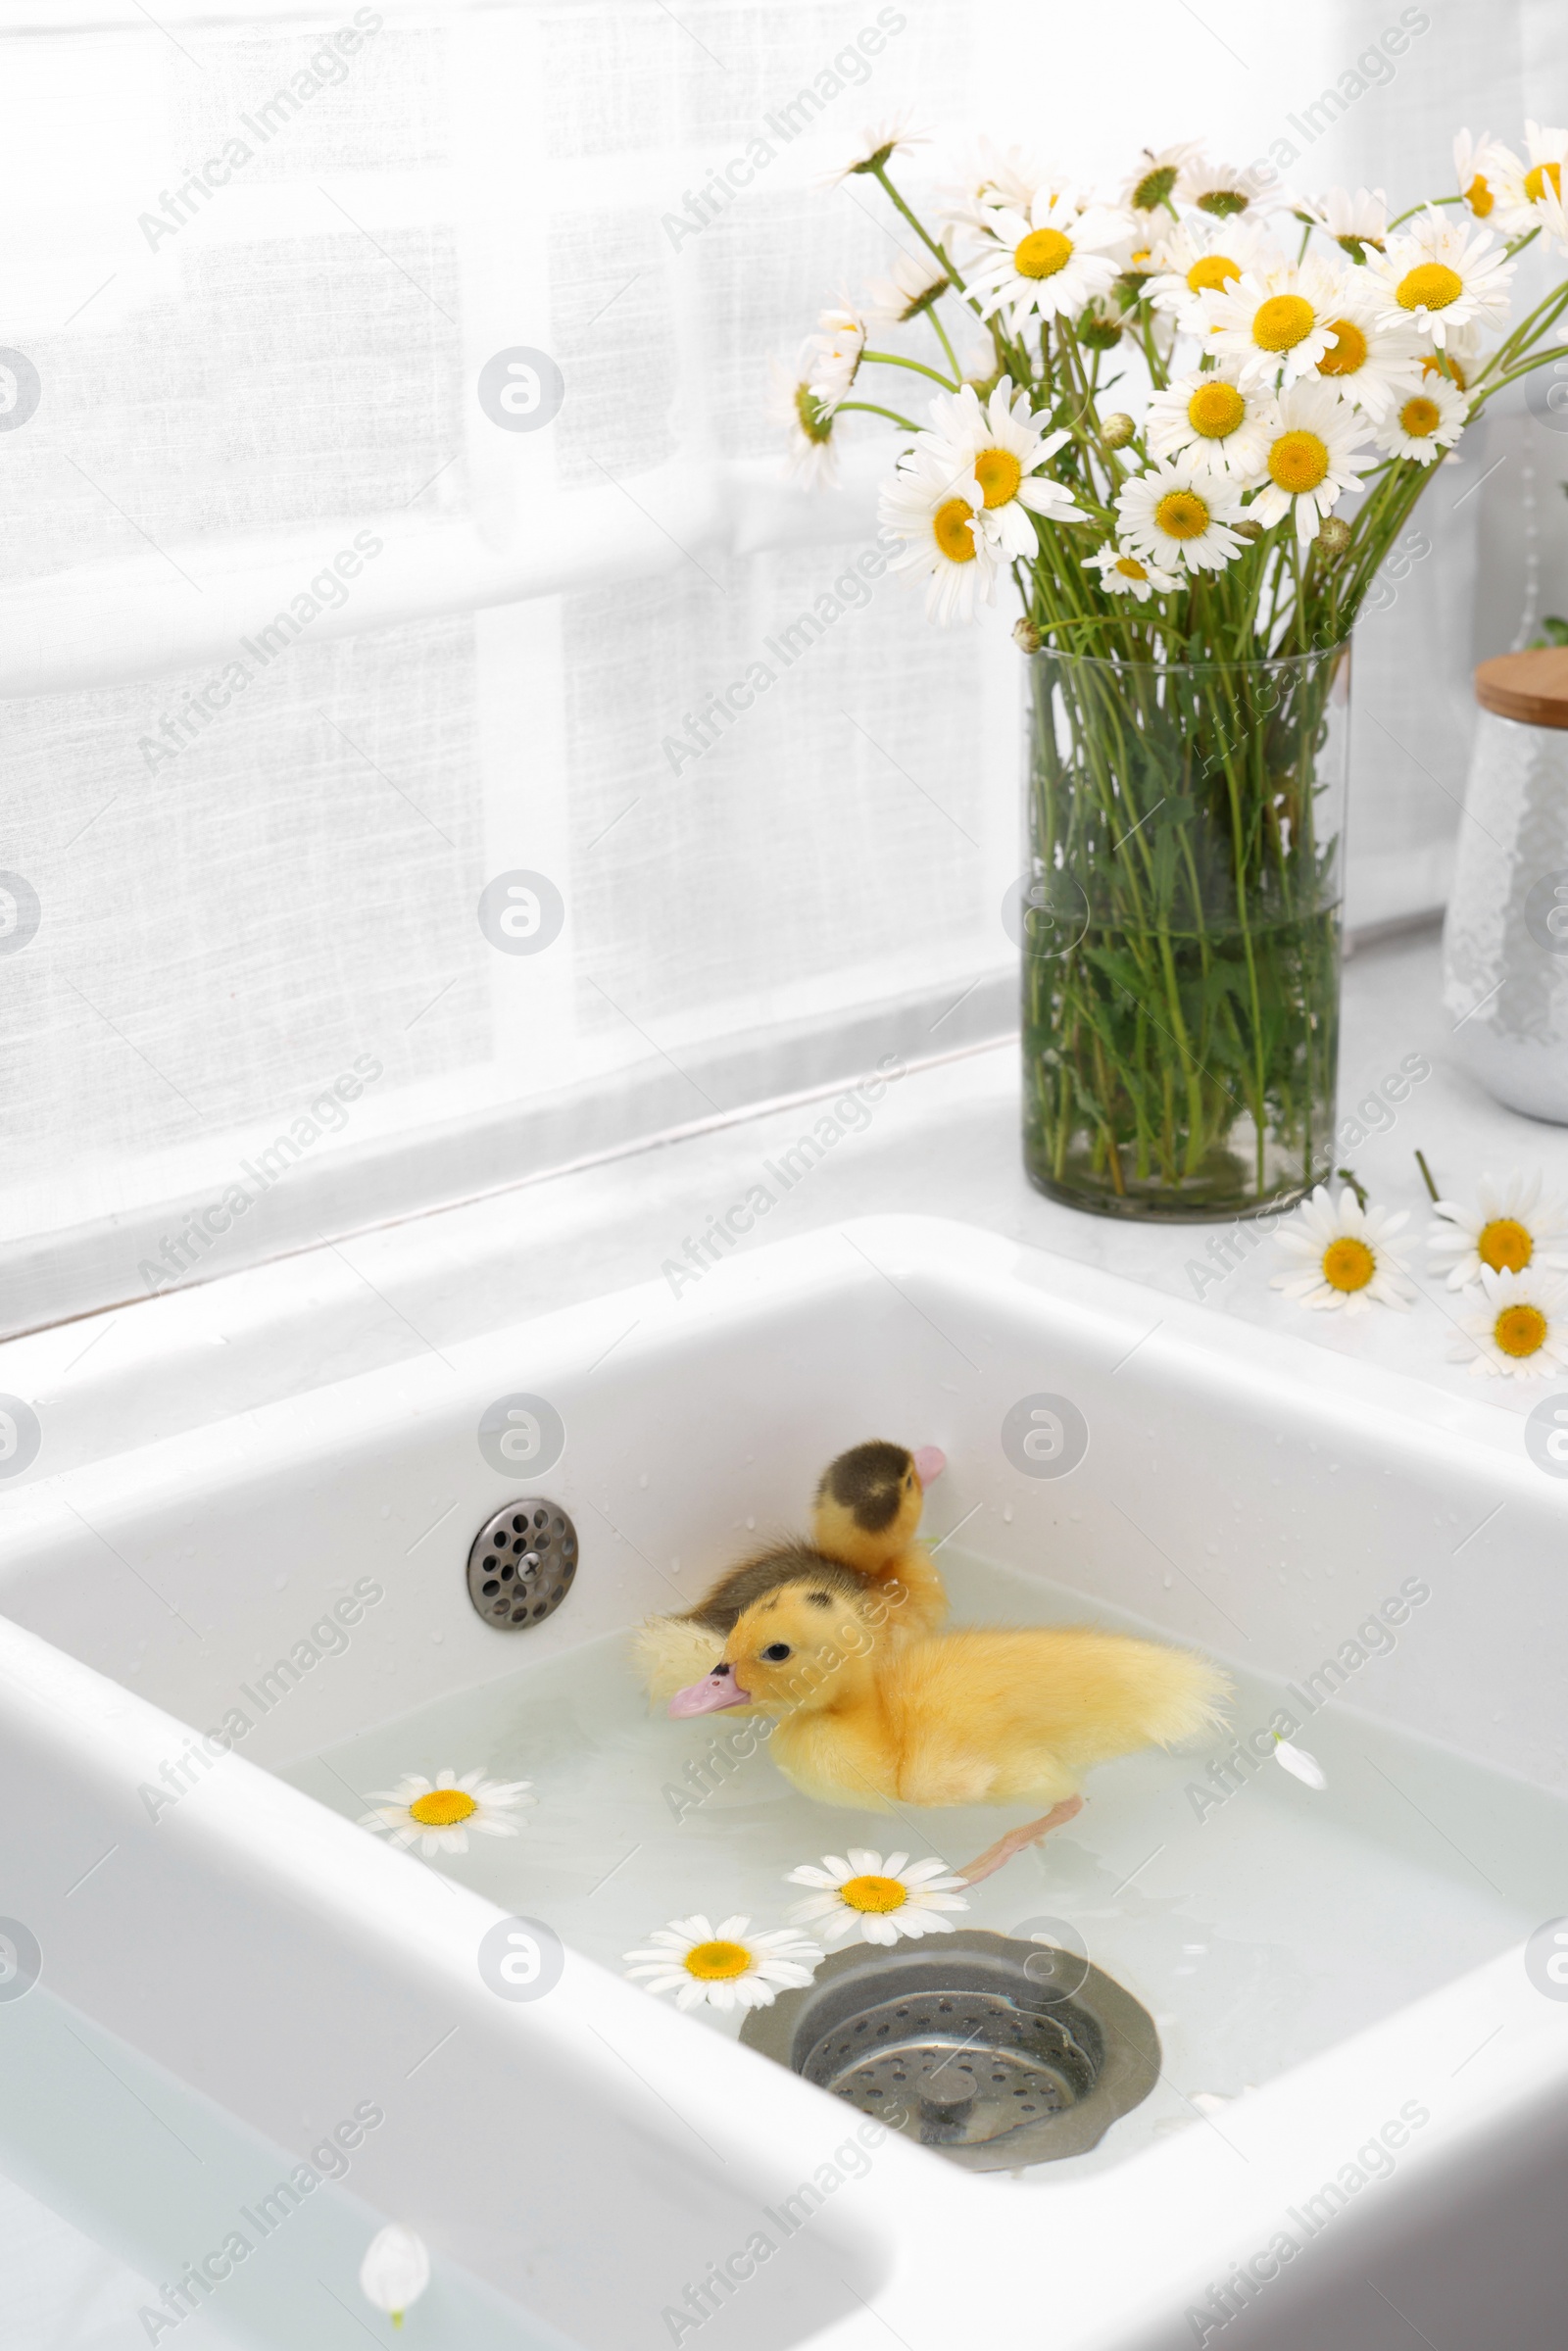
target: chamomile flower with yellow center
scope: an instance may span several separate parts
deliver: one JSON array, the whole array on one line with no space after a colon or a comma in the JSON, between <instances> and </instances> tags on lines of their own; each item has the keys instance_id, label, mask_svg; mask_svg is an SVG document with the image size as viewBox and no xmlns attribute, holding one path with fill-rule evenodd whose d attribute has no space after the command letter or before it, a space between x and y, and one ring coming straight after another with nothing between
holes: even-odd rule
<instances>
[{"instance_id":1,"label":"chamomile flower with yellow center","mask_svg":"<svg viewBox=\"0 0 1568 2351\"><path fill-rule=\"evenodd\" d=\"M1239 487L1227 473L1211 471L1186 457L1174 463L1157 463L1123 485L1116 502L1121 538L1134 553L1164 567L1191 571L1219 570L1241 553L1245 542L1230 525L1244 518Z\"/></svg>"},{"instance_id":2,"label":"chamomile flower with yellow center","mask_svg":"<svg viewBox=\"0 0 1568 2351\"><path fill-rule=\"evenodd\" d=\"M1161 214L1173 220L1176 216L1173 198L1183 172L1201 164L1201 142L1181 141L1156 150L1146 147L1124 184L1119 200L1122 209L1132 215L1142 228L1151 224L1152 216Z\"/></svg>"},{"instance_id":3,"label":"chamomile flower with yellow center","mask_svg":"<svg viewBox=\"0 0 1568 2351\"><path fill-rule=\"evenodd\" d=\"M1395 1239L1408 1220L1408 1211L1392 1212L1377 1205L1363 1209L1348 1185L1335 1200L1321 1185L1275 1238L1292 1262L1290 1269L1271 1278L1271 1286L1312 1309L1343 1310L1352 1318L1376 1303L1406 1311L1415 1298L1406 1278L1402 1246Z\"/></svg>"},{"instance_id":4,"label":"chamomile flower with yellow center","mask_svg":"<svg viewBox=\"0 0 1568 2351\"><path fill-rule=\"evenodd\" d=\"M1496 1272L1484 1265L1481 1275L1482 1301L1476 1311L1461 1318L1461 1329L1476 1347L1469 1364L1472 1373L1530 1379L1559 1374L1568 1363L1568 1287L1560 1278L1536 1269Z\"/></svg>"},{"instance_id":5,"label":"chamomile flower with yellow center","mask_svg":"<svg viewBox=\"0 0 1568 2351\"><path fill-rule=\"evenodd\" d=\"M1486 131L1475 140L1467 128L1459 130L1452 144L1456 188L1472 218L1507 234L1515 233L1521 222L1505 191L1507 183L1522 181L1524 166Z\"/></svg>"},{"instance_id":6,"label":"chamomile flower with yellow center","mask_svg":"<svg viewBox=\"0 0 1568 2351\"><path fill-rule=\"evenodd\" d=\"M1504 149L1498 152L1497 182L1508 218L1504 225L1510 234L1538 224L1543 207L1554 200L1560 205L1568 178L1568 128L1545 126L1526 121L1527 160L1522 161Z\"/></svg>"},{"instance_id":7,"label":"chamomile flower with yellow center","mask_svg":"<svg viewBox=\"0 0 1568 2351\"><path fill-rule=\"evenodd\" d=\"M790 1928L753 1933L747 1916L733 1916L713 1927L706 1916L695 1915L651 1932L650 1946L626 1953L626 1976L655 1995L673 1990L678 2008L756 2009L773 2004L779 1990L808 1985L825 1952Z\"/></svg>"},{"instance_id":8,"label":"chamomile flower with yellow center","mask_svg":"<svg viewBox=\"0 0 1568 2351\"><path fill-rule=\"evenodd\" d=\"M1178 378L1151 398L1146 422L1146 437L1152 457L1165 462L1185 458L1212 472L1227 472L1248 486L1257 479L1263 467L1266 420L1271 407L1270 396L1261 389L1243 390L1228 374L1218 371L1195 371Z\"/></svg>"},{"instance_id":9,"label":"chamomile flower with yellow center","mask_svg":"<svg viewBox=\"0 0 1568 2351\"><path fill-rule=\"evenodd\" d=\"M837 450L834 439L846 430L833 406L817 398L804 370L811 365L812 348L809 342L803 349L795 372L773 364L767 410L770 419L785 429L785 466L790 475L810 489L831 486L837 478Z\"/></svg>"},{"instance_id":10,"label":"chamomile flower with yellow center","mask_svg":"<svg viewBox=\"0 0 1568 2351\"><path fill-rule=\"evenodd\" d=\"M1543 1196L1543 1177L1516 1171L1501 1181L1485 1174L1477 1184L1474 1204L1445 1200L1434 1204L1436 1221L1428 1230L1427 1241L1436 1271L1446 1271L1448 1290L1460 1290L1478 1283L1485 1271L1568 1270L1568 1204L1554 1196Z\"/></svg>"},{"instance_id":11,"label":"chamomile flower with yellow center","mask_svg":"<svg viewBox=\"0 0 1568 2351\"><path fill-rule=\"evenodd\" d=\"M1390 238L1385 253L1371 257L1367 268L1378 294L1380 321L1392 326L1409 325L1442 349L1454 329L1500 326L1508 312L1507 287L1516 268L1487 230L1469 228L1462 220L1451 224L1432 209L1404 232Z\"/></svg>"},{"instance_id":12,"label":"chamomile flower with yellow center","mask_svg":"<svg viewBox=\"0 0 1568 2351\"><path fill-rule=\"evenodd\" d=\"M1067 195L1040 190L1026 213L1006 208L989 209L983 227L980 257L970 275L970 288L984 317L1005 314L1007 330L1017 336L1033 318L1048 318L1061 312L1075 317L1110 288L1122 268L1114 249L1127 241L1131 227L1126 216L1101 207L1079 208Z\"/></svg>"},{"instance_id":13,"label":"chamomile flower with yellow center","mask_svg":"<svg viewBox=\"0 0 1568 2351\"><path fill-rule=\"evenodd\" d=\"M1420 338L1411 327L1380 324L1379 306L1374 294L1351 271L1344 287L1337 314L1330 322L1332 338L1314 372L1372 417L1385 416L1398 396L1418 382L1420 369Z\"/></svg>"},{"instance_id":14,"label":"chamomile flower with yellow center","mask_svg":"<svg viewBox=\"0 0 1568 2351\"><path fill-rule=\"evenodd\" d=\"M1156 309L1173 313L1180 327L1198 336L1206 331L1206 298L1238 282L1250 268L1284 262L1260 225L1241 219L1221 222L1198 216L1176 224L1157 237L1152 256L1153 268L1145 290Z\"/></svg>"},{"instance_id":15,"label":"chamomile flower with yellow center","mask_svg":"<svg viewBox=\"0 0 1568 2351\"><path fill-rule=\"evenodd\" d=\"M871 280L862 312L866 320L897 325L905 323L930 309L950 287L951 279L940 264L925 256L901 252L894 258L890 278Z\"/></svg>"},{"instance_id":16,"label":"chamomile flower with yellow center","mask_svg":"<svg viewBox=\"0 0 1568 2351\"><path fill-rule=\"evenodd\" d=\"M1162 568L1152 560L1136 556L1112 542L1108 542L1093 555L1085 559L1086 566L1099 570L1102 585L1107 593L1132 596L1139 603L1147 603L1152 594L1169 592L1181 585L1178 575Z\"/></svg>"},{"instance_id":17,"label":"chamomile flower with yellow center","mask_svg":"<svg viewBox=\"0 0 1568 2351\"><path fill-rule=\"evenodd\" d=\"M986 538L1007 558L1036 556L1039 544L1029 514L1055 520L1084 519L1069 489L1040 470L1071 436L1066 428L1044 434L1030 408L1028 393L1004 380L996 384L983 408L973 386L965 384L956 396L938 395L930 404L934 429L918 434L915 446L930 458L940 474L950 478L972 474L982 497L981 523Z\"/></svg>"},{"instance_id":18,"label":"chamomile flower with yellow center","mask_svg":"<svg viewBox=\"0 0 1568 2351\"><path fill-rule=\"evenodd\" d=\"M906 1852L882 1855L865 1848L851 1848L847 1859L828 1854L820 1865L803 1864L787 1874L786 1882L817 1889L790 1913L796 1924L820 1923L816 1929L830 1946L858 1939L882 1946L955 1930L949 1913L967 1909L967 1899L954 1890L967 1883L936 1858L910 1864Z\"/></svg>"},{"instance_id":19,"label":"chamomile flower with yellow center","mask_svg":"<svg viewBox=\"0 0 1568 2351\"><path fill-rule=\"evenodd\" d=\"M971 469L934 457L929 448L916 447L905 453L894 475L881 491L880 519L906 542L902 552L891 559L889 569L927 577L926 612L939 624L972 619L976 604L993 601L997 574L996 547L984 527L985 497Z\"/></svg>"},{"instance_id":20,"label":"chamomile flower with yellow center","mask_svg":"<svg viewBox=\"0 0 1568 2351\"><path fill-rule=\"evenodd\" d=\"M1355 264L1364 263L1367 249L1383 250L1387 232L1387 204L1385 191L1362 188L1353 193L1344 188L1333 189L1298 206L1299 214L1327 233Z\"/></svg>"},{"instance_id":21,"label":"chamomile flower with yellow center","mask_svg":"<svg viewBox=\"0 0 1568 2351\"><path fill-rule=\"evenodd\" d=\"M815 330L803 344L799 367L812 396L825 409L833 409L848 396L858 371L866 340L866 322L848 307L823 311Z\"/></svg>"},{"instance_id":22,"label":"chamomile flower with yellow center","mask_svg":"<svg viewBox=\"0 0 1568 2351\"><path fill-rule=\"evenodd\" d=\"M1466 395L1440 373L1424 376L1415 387L1402 391L1376 429L1377 447L1388 456L1412 460L1423 465L1433 465L1461 435L1469 413Z\"/></svg>"},{"instance_id":23,"label":"chamomile flower with yellow center","mask_svg":"<svg viewBox=\"0 0 1568 2351\"><path fill-rule=\"evenodd\" d=\"M1366 447L1368 426L1362 416L1328 383L1305 381L1288 386L1275 400L1264 429L1263 480L1248 511L1268 527L1291 514L1298 540L1304 545L1316 536L1319 526L1342 497L1376 461Z\"/></svg>"},{"instance_id":24,"label":"chamomile flower with yellow center","mask_svg":"<svg viewBox=\"0 0 1568 2351\"><path fill-rule=\"evenodd\" d=\"M1242 384L1292 382L1314 371L1329 348L1335 318L1343 314L1346 298L1343 271L1311 256L1298 267L1283 261L1262 262L1232 284L1204 297L1205 348Z\"/></svg>"},{"instance_id":25,"label":"chamomile flower with yellow center","mask_svg":"<svg viewBox=\"0 0 1568 2351\"><path fill-rule=\"evenodd\" d=\"M393 1789L369 1791L380 1800L375 1809L362 1816L359 1825L390 1836L395 1846L406 1849L417 1843L425 1856L443 1852L466 1853L469 1832L508 1838L518 1834L518 1825L509 1815L535 1802L527 1782L498 1783L476 1770L461 1778L447 1769L434 1782L417 1775L408 1774Z\"/></svg>"},{"instance_id":26,"label":"chamomile flower with yellow center","mask_svg":"<svg viewBox=\"0 0 1568 2351\"><path fill-rule=\"evenodd\" d=\"M1245 214L1255 220L1287 200L1280 195L1262 193L1253 186L1250 174L1227 164L1210 164L1200 155L1188 164L1178 176L1177 195L1182 202L1214 219L1229 220Z\"/></svg>"}]
</instances>

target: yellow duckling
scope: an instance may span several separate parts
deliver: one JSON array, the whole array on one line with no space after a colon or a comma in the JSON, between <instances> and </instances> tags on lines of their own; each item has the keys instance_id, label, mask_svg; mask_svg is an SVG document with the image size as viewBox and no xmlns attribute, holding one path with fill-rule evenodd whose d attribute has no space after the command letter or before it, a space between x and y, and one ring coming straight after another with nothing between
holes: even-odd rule
<instances>
[{"instance_id":1,"label":"yellow duckling","mask_svg":"<svg viewBox=\"0 0 1568 2351\"><path fill-rule=\"evenodd\" d=\"M768 1752L797 1788L825 1802L869 1809L1041 1802L1051 1807L1044 1817L1009 1833L962 1874L971 1884L1078 1812L1082 1778L1096 1765L1152 1744L1174 1745L1216 1725L1229 1686L1217 1668L1194 1653L1089 1628L976 1629L887 1643L867 1629L862 1598L799 1576L752 1603L736 1623L713 1672L670 1699L670 1714L684 1716L744 1706L776 1720Z\"/></svg>"},{"instance_id":2,"label":"yellow duckling","mask_svg":"<svg viewBox=\"0 0 1568 2351\"><path fill-rule=\"evenodd\" d=\"M935 1445L913 1451L875 1440L841 1454L825 1469L815 1494L810 1546L784 1543L754 1555L725 1572L697 1605L680 1615L648 1619L634 1638L639 1671L654 1702L662 1702L716 1666L727 1638L744 1612L771 1590L820 1563L852 1572L850 1584L837 1587L847 1598L862 1587L881 1600L872 1629L895 1641L939 1630L949 1613L946 1590L927 1550L914 1540L926 1489L947 1464Z\"/></svg>"}]
</instances>

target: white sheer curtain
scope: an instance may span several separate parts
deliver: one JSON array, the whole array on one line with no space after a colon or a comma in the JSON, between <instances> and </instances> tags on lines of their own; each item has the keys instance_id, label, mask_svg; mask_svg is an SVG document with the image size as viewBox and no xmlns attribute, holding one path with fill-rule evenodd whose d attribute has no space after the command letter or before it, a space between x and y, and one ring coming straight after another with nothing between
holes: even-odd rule
<instances>
[{"instance_id":1,"label":"white sheer curtain","mask_svg":"<svg viewBox=\"0 0 1568 2351\"><path fill-rule=\"evenodd\" d=\"M866 126L907 111L942 135L907 174L921 196L980 128L1104 180L1140 143L1198 133L1246 161L1397 10L1125 4L1113 21L1000 0L767 0L225 9L215 0L0 0L0 175L9 229L0 436L8 526L0 543L0 990L6 1069L0 1328L23 1329L871 1068L951 1051L1011 1025L1013 979L1000 906L1016 865L1016 662L1004 612L969 633L932 631L902 583L875 575L875 483L890 454L868 423L837 491L814 495L782 480L768 380L824 305L886 269L907 235L865 182L821 186ZM1363 923L1438 903L1462 757L1472 517L1489 512L1490 482L1368 634L1356 690L1416 764L1396 771L1360 719L1351 912ZM1506 11L1434 29L1315 146L1296 184L1441 174L1482 70L1495 128L1524 107L1522 20ZM523 407L561 371L560 414L522 430L481 386L519 350ZM540 953L514 953L479 920L485 901L562 923Z\"/></svg>"}]
</instances>

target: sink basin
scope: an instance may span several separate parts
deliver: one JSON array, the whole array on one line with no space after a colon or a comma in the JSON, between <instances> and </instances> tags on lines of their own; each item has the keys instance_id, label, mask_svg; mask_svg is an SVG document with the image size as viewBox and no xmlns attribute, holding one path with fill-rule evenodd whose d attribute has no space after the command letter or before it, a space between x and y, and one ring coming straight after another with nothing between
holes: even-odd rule
<instances>
[{"instance_id":1,"label":"sink basin","mask_svg":"<svg viewBox=\"0 0 1568 2351\"><path fill-rule=\"evenodd\" d=\"M0 1502L0 1776L9 1806L0 1915L0 2163L155 2280L169 2324L197 2308L241 2343L361 2343L358 2255L386 2218L415 2226L435 2253L435 2285L407 2318L408 2344L642 2346L930 2345L1049 2332L1054 2351L1220 2341L1381 2351L1428 2337L1540 2351L1560 2323L1553 2219L1568 2181L1568 1991L1550 1974L1551 1924L1568 1911L1568 1489L1528 1457L1523 1420L956 1225L906 1218L864 1221L731 1260L676 1299L662 1281L56 1477L14 1481ZM1217 1655L1237 1682L1231 1732L1192 1754L1135 1757L1092 1777L1079 1820L977 1888L965 1929L1080 1952L1157 2026L1158 2082L1081 2154L969 2172L738 2039L735 2020L683 2015L620 1980L619 1955L676 1915L787 1917L786 1869L855 1841L968 1859L1019 1811L881 1817L812 1806L717 1719L651 1720L628 1666L627 1628L693 1600L741 1548L803 1518L815 1473L843 1445L876 1434L948 1454L926 1514L961 1618L1121 1625ZM533 1784L517 1836L424 1859L364 1830L359 1816L406 1771L477 1770ZM474 1538L515 1503L538 1598L501 1611ZM1327 1772L1321 1792L1277 1768L1281 1725Z\"/></svg>"}]
</instances>

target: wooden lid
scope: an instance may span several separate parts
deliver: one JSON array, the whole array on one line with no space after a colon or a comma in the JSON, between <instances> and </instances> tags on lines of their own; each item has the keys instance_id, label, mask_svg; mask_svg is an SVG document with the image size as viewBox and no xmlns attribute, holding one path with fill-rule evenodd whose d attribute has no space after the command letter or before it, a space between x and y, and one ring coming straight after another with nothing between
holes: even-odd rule
<instances>
[{"instance_id":1,"label":"wooden lid","mask_svg":"<svg viewBox=\"0 0 1568 2351\"><path fill-rule=\"evenodd\" d=\"M1568 647L1551 647L1499 656L1479 664L1474 673L1474 691L1480 707L1511 719L1540 727L1568 729Z\"/></svg>"}]
</instances>

